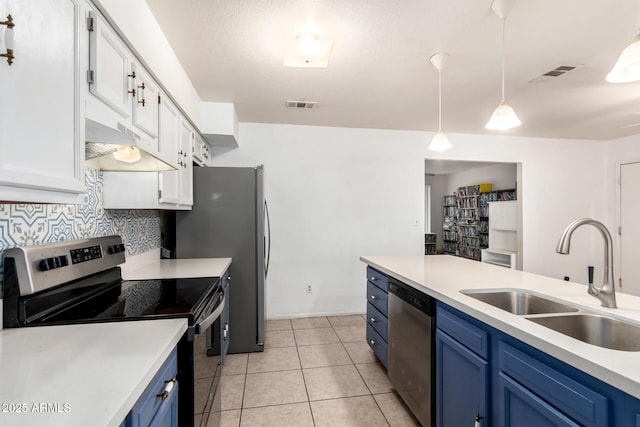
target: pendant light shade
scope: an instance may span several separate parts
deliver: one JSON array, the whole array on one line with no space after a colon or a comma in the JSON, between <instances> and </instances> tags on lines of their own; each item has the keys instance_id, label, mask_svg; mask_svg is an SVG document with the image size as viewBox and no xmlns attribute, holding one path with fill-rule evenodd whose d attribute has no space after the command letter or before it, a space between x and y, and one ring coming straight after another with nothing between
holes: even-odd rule
<instances>
[{"instance_id":1,"label":"pendant light shade","mask_svg":"<svg viewBox=\"0 0 640 427\"><path fill-rule=\"evenodd\" d=\"M436 151L440 152L452 148L452 146L447 137L442 130L438 130L432 139L428 149L432 151Z\"/></svg>"},{"instance_id":2,"label":"pendant light shade","mask_svg":"<svg viewBox=\"0 0 640 427\"><path fill-rule=\"evenodd\" d=\"M507 130L522 125L514 110L506 101L505 96L505 27L506 17L513 6L514 0L494 0L491 6L494 13L502 19L502 81L501 85L502 95L501 102L494 111L490 119L485 126L486 129L493 130Z\"/></svg>"},{"instance_id":3,"label":"pendant light shade","mask_svg":"<svg viewBox=\"0 0 640 427\"><path fill-rule=\"evenodd\" d=\"M430 61L434 67L438 70L438 130L433 137L428 149L432 151L443 151L452 148L452 146L447 137L442 130L442 87L441 72L449 55L445 53L438 53L431 56Z\"/></svg>"},{"instance_id":4,"label":"pendant light shade","mask_svg":"<svg viewBox=\"0 0 640 427\"><path fill-rule=\"evenodd\" d=\"M633 41L622 52L613 68L609 73L606 78L607 81L613 83L623 83L636 81L640 80L640 31Z\"/></svg>"},{"instance_id":5,"label":"pendant light shade","mask_svg":"<svg viewBox=\"0 0 640 427\"><path fill-rule=\"evenodd\" d=\"M486 125L486 129L495 130L507 130L521 125L521 121L520 121L512 107L503 99L499 105L494 111L489 121Z\"/></svg>"}]
</instances>

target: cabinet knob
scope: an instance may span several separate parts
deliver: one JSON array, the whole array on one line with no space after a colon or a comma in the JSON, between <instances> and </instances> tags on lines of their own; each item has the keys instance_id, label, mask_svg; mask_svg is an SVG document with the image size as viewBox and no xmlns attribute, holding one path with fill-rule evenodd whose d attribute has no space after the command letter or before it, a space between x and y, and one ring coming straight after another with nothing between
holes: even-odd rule
<instances>
[{"instance_id":1,"label":"cabinet knob","mask_svg":"<svg viewBox=\"0 0 640 427\"><path fill-rule=\"evenodd\" d=\"M371 276L370 279L371 282L376 281L376 277L375 276Z\"/></svg>"},{"instance_id":2,"label":"cabinet knob","mask_svg":"<svg viewBox=\"0 0 640 427\"><path fill-rule=\"evenodd\" d=\"M371 300L375 300L378 298L374 295L371 295L370 298Z\"/></svg>"},{"instance_id":3,"label":"cabinet knob","mask_svg":"<svg viewBox=\"0 0 640 427\"><path fill-rule=\"evenodd\" d=\"M370 340L369 343L372 345L376 345L377 344L374 340Z\"/></svg>"},{"instance_id":4,"label":"cabinet knob","mask_svg":"<svg viewBox=\"0 0 640 427\"><path fill-rule=\"evenodd\" d=\"M231 276L228 276L227 279L228 280L230 281L231 280Z\"/></svg>"},{"instance_id":5,"label":"cabinet knob","mask_svg":"<svg viewBox=\"0 0 640 427\"><path fill-rule=\"evenodd\" d=\"M377 320L373 317L371 317L370 320L371 323L375 323Z\"/></svg>"},{"instance_id":6,"label":"cabinet knob","mask_svg":"<svg viewBox=\"0 0 640 427\"><path fill-rule=\"evenodd\" d=\"M481 427L481 422L482 418L479 414L476 414L475 419L474 427Z\"/></svg>"}]
</instances>

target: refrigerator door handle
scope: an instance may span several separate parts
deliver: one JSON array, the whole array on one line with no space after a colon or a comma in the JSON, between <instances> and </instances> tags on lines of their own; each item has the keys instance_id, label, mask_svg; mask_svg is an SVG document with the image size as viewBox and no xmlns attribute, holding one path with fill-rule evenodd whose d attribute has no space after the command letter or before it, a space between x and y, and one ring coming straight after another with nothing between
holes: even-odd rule
<instances>
[{"instance_id":1,"label":"refrigerator door handle","mask_svg":"<svg viewBox=\"0 0 640 427\"><path fill-rule=\"evenodd\" d=\"M270 258L271 235L270 228L270 220L267 202L265 198L264 205L265 214L267 229L267 238L263 237L263 244L266 239L266 245L265 252L266 256L265 271L265 278L267 277L269 268Z\"/></svg>"}]
</instances>

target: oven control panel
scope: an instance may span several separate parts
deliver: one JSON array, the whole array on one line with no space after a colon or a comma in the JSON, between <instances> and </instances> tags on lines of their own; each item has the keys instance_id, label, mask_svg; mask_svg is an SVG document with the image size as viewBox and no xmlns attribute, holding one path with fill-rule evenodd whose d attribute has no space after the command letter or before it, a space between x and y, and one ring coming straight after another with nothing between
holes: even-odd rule
<instances>
[{"instance_id":1,"label":"oven control panel","mask_svg":"<svg viewBox=\"0 0 640 427\"><path fill-rule=\"evenodd\" d=\"M92 260L102 258L102 250L100 245L96 245L94 246L71 250L70 252L72 264L75 264Z\"/></svg>"},{"instance_id":2,"label":"oven control panel","mask_svg":"<svg viewBox=\"0 0 640 427\"><path fill-rule=\"evenodd\" d=\"M113 235L107 236L74 240L68 240L55 243L11 248L3 252L5 262L9 262L15 270L14 281L17 281L20 295L25 296L115 267L125 262L125 248L121 236Z\"/></svg>"}]
</instances>

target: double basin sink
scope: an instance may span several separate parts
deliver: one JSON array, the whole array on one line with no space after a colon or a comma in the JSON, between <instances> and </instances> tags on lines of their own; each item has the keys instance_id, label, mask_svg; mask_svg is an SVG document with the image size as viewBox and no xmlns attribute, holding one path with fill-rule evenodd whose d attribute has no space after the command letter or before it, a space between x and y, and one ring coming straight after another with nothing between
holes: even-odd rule
<instances>
[{"instance_id":1,"label":"double basin sink","mask_svg":"<svg viewBox=\"0 0 640 427\"><path fill-rule=\"evenodd\" d=\"M529 320L558 332L587 343L609 349L625 351L640 351L640 326L585 310L572 305L550 299L530 291L516 289L518 290L466 290L460 292L468 296L514 314L522 316Z\"/></svg>"}]
</instances>

